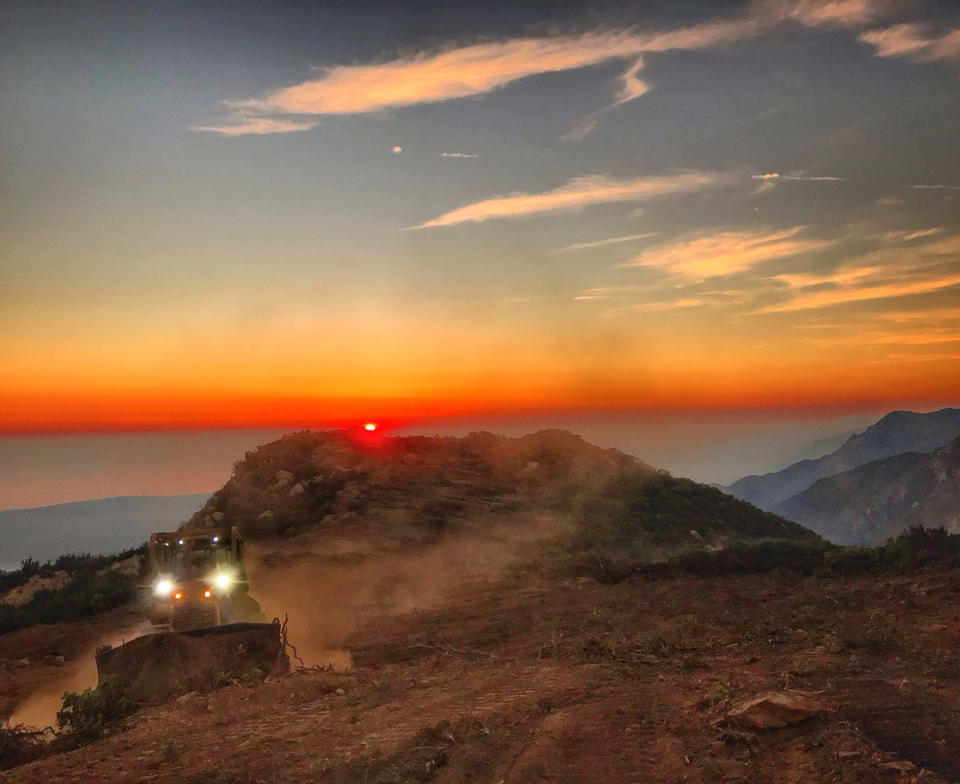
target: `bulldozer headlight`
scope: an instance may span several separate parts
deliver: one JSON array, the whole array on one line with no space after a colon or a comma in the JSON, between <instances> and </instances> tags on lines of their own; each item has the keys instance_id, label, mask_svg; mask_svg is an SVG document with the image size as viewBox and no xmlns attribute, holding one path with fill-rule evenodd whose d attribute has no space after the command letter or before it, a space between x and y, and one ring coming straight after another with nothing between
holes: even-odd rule
<instances>
[{"instance_id":1,"label":"bulldozer headlight","mask_svg":"<svg viewBox=\"0 0 960 784\"><path fill-rule=\"evenodd\" d=\"M232 576L226 573L219 573L213 577L214 586L220 590L225 590L230 587L233 581Z\"/></svg>"},{"instance_id":2,"label":"bulldozer headlight","mask_svg":"<svg viewBox=\"0 0 960 784\"><path fill-rule=\"evenodd\" d=\"M208 589L204 591L204 598L211 598L212 594L212 592Z\"/></svg>"},{"instance_id":3,"label":"bulldozer headlight","mask_svg":"<svg viewBox=\"0 0 960 784\"><path fill-rule=\"evenodd\" d=\"M163 597L168 597L173 591L174 587L172 581L166 578L160 578L155 582L154 589L155 595Z\"/></svg>"},{"instance_id":4,"label":"bulldozer headlight","mask_svg":"<svg viewBox=\"0 0 960 784\"><path fill-rule=\"evenodd\" d=\"M174 594L174 599L176 600L180 600L183 598L183 594L179 591Z\"/></svg>"}]
</instances>

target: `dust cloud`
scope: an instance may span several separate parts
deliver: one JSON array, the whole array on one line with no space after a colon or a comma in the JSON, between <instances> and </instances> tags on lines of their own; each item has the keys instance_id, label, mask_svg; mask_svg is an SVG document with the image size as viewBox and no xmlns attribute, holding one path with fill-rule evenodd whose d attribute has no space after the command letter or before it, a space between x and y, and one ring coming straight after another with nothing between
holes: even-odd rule
<instances>
[{"instance_id":1,"label":"dust cloud","mask_svg":"<svg viewBox=\"0 0 960 784\"><path fill-rule=\"evenodd\" d=\"M8 726L15 726L21 724L39 728L56 727L56 714L61 707L64 692L77 692L97 685L98 677L95 656L97 648L106 645L116 646L149 632L149 623L141 622L135 625L112 631L84 650L74 664L66 666L42 688L34 692L15 708L8 720Z\"/></svg>"},{"instance_id":2,"label":"dust cloud","mask_svg":"<svg viewBox=\"0 0 960 784\"><path fill-rule=\"evenodd\" d=\"M333 539L306 545L311 549L297 552L295 543L280 549L276 544L247 547L250 595L257 600L268 620L289 615L289 639L307 666L332 666L337 670L351 667L350 653L342 644L358 628L377 619L441 606L472 587L502 577L506 567L539 541L557 533L560 522L546 515L509 524L476 525L471 531L448 535L433 543L371 550L369 535L355 539Z\"/></svg>"}]
</instances>

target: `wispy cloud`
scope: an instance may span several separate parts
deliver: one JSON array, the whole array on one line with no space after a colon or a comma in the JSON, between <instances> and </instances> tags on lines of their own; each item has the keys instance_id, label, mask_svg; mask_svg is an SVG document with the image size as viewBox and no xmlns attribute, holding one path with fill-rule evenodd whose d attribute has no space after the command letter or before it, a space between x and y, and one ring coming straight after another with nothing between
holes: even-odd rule
<instances>
[{"instance_id":1,"label":"wispy cloud","mask_svg":"<svg viewBox=\"0 0 960 784\"><path fill-rule=\"evenodd\" d=\"M792 181L821 182L839 182L845 179L841 177L821 175L816 176L795 174L781 174L777 172L757 174L752 175L752 179L768 181L777 181L781 180Z\"/></svg>"},{"instance_id":2,"label":"wispy cloud","mask_svg":"<svg viewBox=\"0 0 960 784\"><path fill-rule=\"evenodd\" d=\"M198 126L193 129L227 135L307 130L303 117L369 113L483 95L532 76L580 69L619 59L632 61L620 78L620 86L614 103L587 118L572 134L587 134L603 112L641 96L651 88L640 76L646 54L710 48L732 44L791 21L810 27L856 27L877 16L883 4L877 0L761 0L748 5L744 13L671 30L643 31L636 28L595 31L576 35L518 38L416 52L381 62L316 68L315 76L289 86L271 90L260 96L222 102L230 114L223 122ZM276 118L295 114L302 119L272 132L263 120Z\"/></svg>"},{"instance_id":3,"label":"wispy cloud","mask_svg":"<svg viewBox=\"0 0 960 784\"><path fill-rule=\"evenodd\" d=\"M755 4L755 13L768 15L780 20L794 21L808 27L858 27L870 22L883 14L892 3L881 0L762 0Z\"/></svg>"},{"instance_id":4,"label":"wispy cloud","mask_svg":"<svg viewBox=\"0 0 960 784\"><path fill-rule=\"evenodd\" d=\"M238 112L233 114L222 123L217 125L203 125L190 127L193 131L214 133L223 136L261 135L296 132L310 130L319 124L319 120L305 121L299 121L263 116L252 115Z\"/></svg>"},{"instance_id":5,"label":"wispy cloud","mask_svg":"<svg viewBox=\"0 0 960 784\"><path fill-rule=\"evenodd\" d=\"M785 230L731 231L690 236L648 249L619 267L659 267L699 280L743 271L763 262L820 250L833 243L829 240L805 239L797 236L805 227L797 226Z\"/></svg>"},{"instance_id":6,"label":"wispy cloud","mask_svg":"<svg viewBox=\"0 0 960 784\"><path fill-rule=\"evenodd\" d=\"M960 274L957 270L957 260L960 256L960 235L955 235L918 247L882 249L853 259L834 272L822 275L813 274L779 275L774 278L796 290L789 300L764 306L756 313L778 313L822 308L870 300L887 299L937 292L960 285Z\"/></svg>"},{"instance_id":7,"label":"wispy cloud","mask_svg":"<svg viewBox=\"0 0 960 784\"><path fill-rule=\"evenodd\" d=\"M922 190L960 190L960 185L938 184L917 184L912 186L913 189Z\"/></svg>"},{"instance_id":8,"label":"wispy cloud","mask_svg":"<svg viewBox=\"0 0 960 784\"><path fill-rule=\"evenodd\" d=\"M523 38L469 45L430 52L421 52L380 63L319 68L317 77L252 98L223 101L231 115L223 124L198 126L197 129L239 136L242 128L255 127L257 118L287 115L312 116L361 114L482 95L532 76L578 69L617 59L637 58L643 53L706 48L739 40L760 29L757 19L741 18L730 20L717 20L672 31L645 33L630 29L541 38ZM636 75L642 63L637 59L624 76L620 100L628 100L646 89Z\"/></svg>"},{"instance_id":9,"label":"wispy cloud","mask_svg":"<svg viewBox=\"0 0 960 784\"><path fill-rule=\"evenodd\" d=\"M706 302L701 298L688 297L665 301L643 303L631 306L631 310L642 312L664 312L672 310L693 308L703 306Z\"/></svg>"},{"instance_id":10,"label":"wispy cloud","mask_svg":"<svg viewBox=\"0 0 960 784\"><path fill-rule=\"evenodd\" d=\"M565 210L575 210L601 203L644 201L675 194L699 191L730 182L732 175L716 172L694 172L623 180L600 176L583 176L572 179L562 186L550 191L532 194L520 193L490 198L457 208L412 228L422 229L498 219L527 217L533 215Z\"/></svg>"},{"instance_id":11,"label":"wispy cloud","mask_svg":"<svg viewBox=\"0 0 960 784\"><path fill-rule=\"evenodd\" d=\"M758 195L772 190L778 182L789 181L814 182L839 182L844 181L844 178L833 176L824 176L826 175L813 176L801 174L782 174L778 172L766 172L752 175L752 179L759 181L757 187L753 190L752 195Z\"/></svg>"},{"instance_id":12,"label":"wispy cloud","mask_svg":"<svg viewBox=\"0 0 960 784\"><path fill-rule=\"evenodd\" d=\"M471 159L480 157L476 154L457 152L442 152L439 157L446 158L460 158Z\"/></svg>"},{"instance_id":13,"label":"wispy cloud","mask_svg":"<svg viewBox=\"0 0 960 784\"><path fill-rule=\"evenodd\" d=\"M918 62L930 62L940 60L960 60L960 28L955 28L942 33L934 31L930 26L917 23L904 23L860 34L859 40L873 46L880 57L899 57Z\"/></svg>"},{"instance_id":14,"label":"wispy cloud","mask_svg":"<svg viewBox=\"0 0 960 784\"><path fill-rule=\"evenodd\" d=\"M876 238L889 243L906 243L939 235L946 230L942 227L932 227L923 229L902 231L891 231L876 235Z\"/></svg>"},{"instance_id":15,"label":"wispy cloud","mask_svg":"<svg viewBox=\"0 0 960 784\"><path fill-rule=\"evenodd\" d=\"M887 355L883 360L873 360L866 364L884 364L891 361L900 362L931 362L960 361L960 353L944 354L931 353L923 354L897 353L893 353Z\"/></svg>"},{"instance_id":16,"label":"wispy cloud","mask_svg":"<svg viewBox=\"0 0 960 784\"><path fill-rule=\"evenodd\" d=\"M555 249L550 253L557 254L578 251L641 240L650 238L658 235L658 232L646 232L619 236L588 242L575 243Z\"/></svg>"}]
</instances>

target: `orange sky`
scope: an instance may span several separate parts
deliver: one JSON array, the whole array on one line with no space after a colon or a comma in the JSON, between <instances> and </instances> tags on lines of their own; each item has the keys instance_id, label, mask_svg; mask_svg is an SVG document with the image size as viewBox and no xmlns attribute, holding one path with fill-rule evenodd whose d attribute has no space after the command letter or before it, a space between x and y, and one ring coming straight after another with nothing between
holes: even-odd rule
<instances>
[{"instance_id":1,"label":"orange sky","mask_svg":"<svg viewBox=\"0 0 960 784\"><path fill-rule=\"evenodd\" d=\"M959 10L865 0L746 0L742 3L599 3L589 17L568 3L550 21L514 2L497 13L469 8L438 17L425 38L418 11L397 3L373 21L351 14L307 13L296 4L238 3L233 13L146 14L139 5L107 1L79 32L70 17L20 3L0 31L4 59L4 158L0 178L0 432L331 425L375 418L398 423L444 416L565 410L798 409L873 410L960 402L960 93L957 89Z\"/></svg>"}]
</instances>

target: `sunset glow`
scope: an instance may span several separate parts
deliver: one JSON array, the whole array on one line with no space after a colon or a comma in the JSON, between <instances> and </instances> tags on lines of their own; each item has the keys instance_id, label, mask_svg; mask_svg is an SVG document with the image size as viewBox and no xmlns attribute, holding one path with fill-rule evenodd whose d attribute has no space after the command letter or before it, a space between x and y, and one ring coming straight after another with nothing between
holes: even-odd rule
<instances>
[{"instance_id":1,"label":"sunset glow","mask_svg":"<svg viewBox=\"0 0 960 784\"><path fill-rule=\"evenodd\" d=\"M801 409L845 410L954 403L960 386L960 188L957 16L942 8L936 17L881 2L767 1L681 10L669 2L588 22L571 11L547 28L517 8L497 24L464 14L422 39L385 16L380 37L332 33L326 17L245 7L228 24L215 14L151 23L123 8L90 24L122 33L164 65L71 42L67 20L23 5L6 42L9 122L0 280L0 432L347 425L370 418L398 423L495 412ZM69 83L30 64L47 53L78 76ZM116 66L127 76L103 85L94 76ZM283 34L248 36L266 25L283 25ZM246 68L234 68L232 51L242 51Z\"/></svg>"}]
</instances>

